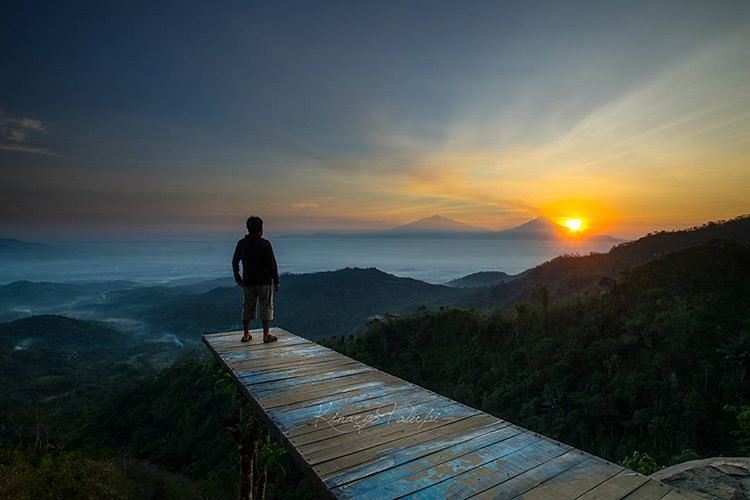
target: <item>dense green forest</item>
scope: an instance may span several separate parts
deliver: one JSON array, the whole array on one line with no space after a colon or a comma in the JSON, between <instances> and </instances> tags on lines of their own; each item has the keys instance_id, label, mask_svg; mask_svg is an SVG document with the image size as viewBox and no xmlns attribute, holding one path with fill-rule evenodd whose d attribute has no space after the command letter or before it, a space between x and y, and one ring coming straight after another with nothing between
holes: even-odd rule
<instances>
[{"instance_id":1,"label":"dense green forest","mask_svg":"<svg viewBox=\"0 0 750 500\"><path fill-rule=\"evenodd\" d=\"M235 497L238 487L237 448L223 424L234 408L234 386L224 371L195 351L163 370L143 365L135 366L116 352L97 350L92 357L58 357L55 351L42 350L11 364L4 363L13 357L3 349L1 371L3 387L19 386L20 390L7 392L0 402L0 497L18 499L64 498L69 499L131 498L170 499L222 499ZM269 467L268 495L272 498L308 498L310 489L305 480L285 456L279 456L277 445L269 444L274 458ZM56 318L44 318L46 325L54 324ZM76 321L62 318L58 325ZM74 327L79 331L88 325L82 323Z\"/></svg>"},{"instance_id":2,"label":"dense green forest","mask_svg":"<svg viewBox=\"0 0 750 500\"><path fill-rule=\"evenodd\" d=\"M720 241L709 243L657 259L634 269L593 297L577 296L554 300L544 286L535 287L528 301L517 303L513 309L484 311L450 308L435 311L425 310L413 316L371 322L362 334L325 340L326 344L346 354L442 394L617 462L636 450L652 455L660 464L676 463L689 457L747 453L750 384L746 375L750 361L750 249L740 244Z\"/></svg>"}]
</instances>

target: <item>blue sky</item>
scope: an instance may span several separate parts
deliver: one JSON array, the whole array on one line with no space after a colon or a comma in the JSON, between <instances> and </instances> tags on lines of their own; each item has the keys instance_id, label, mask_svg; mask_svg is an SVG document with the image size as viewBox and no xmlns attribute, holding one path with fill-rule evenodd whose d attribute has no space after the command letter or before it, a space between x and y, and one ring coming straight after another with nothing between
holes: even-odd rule
<instances>
[{"instance_id":1,"label":"blue sky","mask_svg":"<svg viewBox=\"0 0 750 500\"><path fill-rule=\"evenodd\" d=\"M251 212L260 214L277 230L384 228L437 213L487 227L503 228L539 215L587 217L596 227L626 236L653 229L686 225L748 212L750 87L750 2L219 2L25 2L7 6L0 24L2 75L0 82L0 234L30 238L52 234L97 236L229 232Z\"/></svg>"}]
</instances>

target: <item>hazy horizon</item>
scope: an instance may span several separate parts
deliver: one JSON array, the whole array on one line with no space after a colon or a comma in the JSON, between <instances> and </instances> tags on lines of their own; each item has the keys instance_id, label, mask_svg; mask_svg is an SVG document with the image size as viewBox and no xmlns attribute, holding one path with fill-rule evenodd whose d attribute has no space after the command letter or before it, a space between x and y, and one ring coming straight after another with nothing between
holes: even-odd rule
<instances>
[{"instance_id":1,"label":"hazy horizon","mask_svg":"<svg viewBox=\"0 0 750 500\"><path fill-rule=\"evenodd\" d=\"M235 230L224 230L217 232L193 232L185 231L179 232L157 231L125 233L118 232L80 233L71 232L63 233L29 234L0 233L0 237L34 243L53 244L57 243L72 244L127 242L196 242L207 243L213 241L218 242L235 241L246 233L241 223ZM399 225L385 225L372 228L361 228L357 229L337 228L278 230L266 224L265 237L272 238L319 236L351 236L366 235L390 230L431 217L427 215L424 219L411 220ZM734 219L749 214L737 214L725 219L700 220L684 225L674 224L649 230L626 237L611 233L593 233L584 235L581 239L585 240L598 236L609 236L621 241L632 241L655 231L677 231L699 226L709 222ZM536 217L515 224L495 229L483 228L493 232L499 232L513 229L528 222L535 221ZM449 237L458 237L461 233L449 234Z\"/></svg>"},{"instance_id":2,"label":"hazy horizon","mask_svg":"<svg viewBox=\"0 0 750 500\"><path fill-rule=\"evenodd\" d=\"M281 273L296 274L339 270L347 267L374 268L394 275L413 278L433 283L443 283L478 271L501 271L511 274L517 274L562 254L605 252L614 244L609 242L537 241L514 241L491 239L463 240L459 238L425 238L421 237L381 238L291 236L272 240ZM220 240L162 241L108 241L59 243L53 247L54 255L27 256L3 259L0 263L0 285L20 280L54 282L84 282L126 280L147 284L167 284L171 282L231 277L230 259L237 238Z\"/></svg>"}]
</instances>

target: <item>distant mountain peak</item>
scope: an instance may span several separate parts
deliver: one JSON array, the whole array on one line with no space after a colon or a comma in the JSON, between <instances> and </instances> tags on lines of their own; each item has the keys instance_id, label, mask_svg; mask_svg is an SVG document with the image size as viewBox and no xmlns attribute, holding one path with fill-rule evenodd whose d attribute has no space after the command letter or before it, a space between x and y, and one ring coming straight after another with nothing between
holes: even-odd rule
<instances>
[{"instance_id":1,"label":"distant mountain peak","mask_svg":"<svg viewBox=\"0 0 750 500\"><path fill-rule=\"evenodd\" d=\"M510 239L545 240L556 240L569 238L570 234L566 228L548 218L539 216L531 220L509 229L500 231L496 234L500 237ZM623 241L616 238L606 235L582 233L580 237L584 239L615 243Z\"/></svg>"},{"instance_id":2,"label":"distant mountain peak","mask_svg":"<svg viewBox=\"0 0 750 500\"><path fill-rule=\"evenodd\" d=\"M423 218L416 221L399 226L389 230L389 232L397 232L401 233L412 232L490 232L490 230L485 228L468 224L446 217L437 215Z\"/></svg>"},{"instance_id":3,"label":"distant mountain peak","mask_svg":"<svg viewBox=\"0 0 750 500\"><path fill-rule=\"evenodd\" d=\"M539 216L522 224L512 229L516 229L530 228L548 229L553 229L557 230L562 228L560 225L547 218L542 216Z\"/></svg>"},{"instance_id":4,"label":"distant mountain peak","mask_svg":"<svg viewBox=\"0 0 750 500\"><path fill-rule=\"evenodd\" d=\"M539 237L550 238L554 238L558 236L562 233L562 226L545 217L540 216L512 228L500 232L500 234L511 235L533 235Z\"/></svg>"}]
</instances>

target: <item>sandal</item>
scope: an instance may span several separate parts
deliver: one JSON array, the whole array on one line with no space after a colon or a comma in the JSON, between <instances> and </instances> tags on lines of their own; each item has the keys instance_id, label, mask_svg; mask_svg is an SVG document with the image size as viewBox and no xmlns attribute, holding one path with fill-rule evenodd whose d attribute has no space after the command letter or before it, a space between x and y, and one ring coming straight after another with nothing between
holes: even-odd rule
<instances>
[{"instance_id":1,"label":"sandal","mask_svg":"<svg viewBox=\"0 0 750 500\"><path fill-rule=\"evenodd\" d=\"M250 341L252 340L252 336L250 335L248 335L248 338L245 338L244 335L241 339L241 342L245 343Z\"/></svg>"},{"instance_id":2,"label":"sandal","mask_svg":"<svg viewBox=\"0 0 750 500\"><path fill-rule=\"evenodd\" d=\"M264 343L269 343L277 341L279 339L275 336L270 334L268 336L264 337L263 342Z\"/></svg>"}]
</instances>

